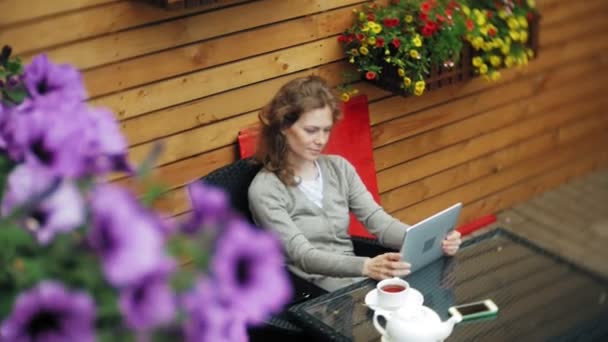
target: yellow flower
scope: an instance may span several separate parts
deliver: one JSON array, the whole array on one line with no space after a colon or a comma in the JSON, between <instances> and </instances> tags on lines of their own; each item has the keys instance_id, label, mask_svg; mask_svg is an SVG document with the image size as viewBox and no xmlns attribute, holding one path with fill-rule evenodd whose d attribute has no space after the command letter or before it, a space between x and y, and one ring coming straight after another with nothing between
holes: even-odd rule
<instances>
[{"instance_id":1,"label":"yellow flower","mask_svg":"<svg viewBox=\"0 0 608 342\"><path fill-rule=\"evenodd\" d=\"M480 30L479 28L481 34L485 36L487 36L488 30L489 27L487 26L482 26L481 28L480 26Z\"/></svg>"},{"instance_id":2,"label":"yellow flower","mask_svg":"<svg viewBox=\"0 0 608 342\"><path fill-rule=\"evenodd\" d=\"M489 58L491 66L497 67L501 65L502 64L502 60L499 56L493 55Z\"/></svg>"},{"instance_id":3,"label":"yellow flower","mask_svg":"<svg viewBox=\"0 0 608 342\"><path fill-rule=\"evenodd\" d=\"M386 55L390 55L390 50L386 49L385 48L384 54Z\"/></svg>"},{"instance_id":4,"label":"yellow flower","mask_svg":"<svg viewBox=\"0 0 608 342\"><path fill-rule=\"evenodd\" d=\"M513 57L511 56L507 56L505 59L505 66L508 68L512 67L515 63L515 61Z\"/></svg>"},{"instance_id":5,"label":"yellow flower","mask_svg":"<svg viewBox=\"0 0 608 342\"><path fill-rule=\"evenodd\" d=\"M410 56L413 58L419 59L420 57L420 55L418 51L413 49L409 51Z\"/></svg>"},{"instance_id":6,"label":"yellow flower","mask_svg":"<svg viewBox=\"0 0 608 342\"><path fill-rule=\"evenodd\" d=\"M340 97L343 102L348 102L350 99L350 95L348 93L344 92L345 93L342 93Z\"/></svg>"},{"instance_id":7,"label":"yellow flower","mask_svg":"<svg viewBox=\"0 0 608 342\"><path fill-rule=\"evenodd\" d=\"M406 15L404 19L406 23L410 23L414 20L413 19L412 15Z\"/></svg>"},{"instance_id":8,"label":"yellow flower","mask_svg":"<svg viewBox=\"0 0 608 342\"><path fill-rule=\"evenodd\" d=\"M361 28L362 32L368 32L370 29L369 25L365 25Z\"/></svg>"},{"instance_id":9,"label":"yellow flower","mask_svg":"<svg viewBox=\"0 0 608 342\"><path fill-rule=\"evenodd\" d=\"M483 61L481 57L477 56L472 59L472 65L476 67L480 67L483 63Z\"/></svg>"},{"instance_id":10,"label":"yellow flower","mask_svg":"<svg viewBox=\"0 0 608 342\"><path fill-rule=\"evenodd\" d=\"M369 51L367 47L365 46L361 46L359 49L360 53L363 55L368 55Z\"/></svg>"},{"instance_id":11,"label":"yellow flower","mask_svg":"<svg viewBox=\"0 0 608 342\"><path fill-rule=\"evenodd\" d=\"M534 56L534 51L532 49L528 48L525 51L528 56L528 57L533 58Z\"/></svg>"},{"instance_id":12,"label":"yellow flower","mask_svg":"<svg viewBox=\"0 0 608 342\"><path fill-rule=\"evenodd\" d=\"M388 63L390 63L391 59L390 57L385 57L384 60Z\"/></svg>"},{"instance_id":13,"label":"yellow flower","mask_svg":"<svg viewBox=\"0 0 608 342\"><path fill-rule=\"evenodd\" d=\"M507 22L508 27L512 30L518 29L519 27L520 26L518 21L513 17L512 17L508 19Z\"/></svg>"},{"instance_id":14,"label":"yellow flower","mask_svg":"<svg viewBox=\"0 0 608 342\"><path fill-rule=\"evenodd\" d=\"M490 80L494 81L498 80L501 76L500 72L495 70L491 72L490 72L489 76Z\"/></svg>"},{"instance_id":15,"label":"yellow flower","mask_svg":"<svg viewBox=\"0 0 608 342\"><path fill-rule=\"evenodd\" d=\"M517 19L519 23L520 27L524 28L524 29L528 28L528 22L526 18L527 17L522 16L518 16Z\"/></svg>"},{"instance_id":16,"label":"yellow flower","mask_svg":"<svg viewBox=\"0 0 608 342\"><path fill-rule=\"evenodd\" d=\"M488 68L487 64L483 63L485 64L483 64L479 67L479 71L482 75L487 73L488 72Z\"/></svg>"},{"instance_id":17,"label":"yellow flower","mask_svg":"<svg viewBox=\"0 0 608 342\"><path fill-rule=\"evenodd\" d=\"M409 87L410 86L412 82L410 78L408 77L404 77L403 82L406 87Z\"/></svg>"},{"instance_id":18,"label":"yellow flower","mask_svg":"<svg viewBox=\"0 0 608 342\"><path fill-rule=\"evenodd\" d=\"M382 30L382 26L376 23L374 23L374 24L371 28L372 32L376 33L374 34L379 34Z\"/></svg>"},{"instance_id":19,"label":"yellow flower","mask_svg":"<svg viewBox=\"0 0 608 342\"><path fill-rule=\"evenodd\" d=\"M417 96L421 96L424 93L424 89L421 90L417 88L414 90L414 94Z\"/></svg>"},{"instance_id":20,"label":"yellow flower","mask_svg":"<svg viewBox=\"0 0 608 342\"><path fill-rule=\"evenodd\" d=\"M359 93L359 90L357 88L353 88L350 92L350 95L355 95Z\"/></svg>"},{"instance_id":21,"label":"yellow flower","mask_svg":"<svg viewBox=\"0 0 608 342\"><path fill-rule=\"evenodd\" d=\"M412 39L412 43L413 43L415 47L421 47L422 45L422 41L419 35L417 35Z\"/></svg>"},{"instance_id":22,"label":"yellow flower","mask_svg":"<svg viewBox=\"0 0 608 342\"><path fill-rule=\"evenodd\" d=\"M477 50L478 50L483 46L484 40L482 37L475 37L471 43L472 43L473 47Z\"/></svg>"},{"instance_id":23,"label":"yellow flower","mask_svg":"<svg viewBox=\"0 0 608 342\"><path fill-rule=\"evenodd\" d=\"M524 43L528 41L528 32L524 30L523 30L519 32L520 36L520 41Z\"/></svg>"},{"instance_id":24,"label":"yellow flower","mask_svg":"<svg viewBox=\"0 0 608 342\"><path fill-rule=\"evenodd\" d=\"M398 74L400 77L404 77L405 75L405 70L403 68L399 68L398 70Z\"/></svg>"},{"instance_id":25,"label":"yellow flower","mask_svg":"<svg viewBox=\"0 0 608 342\"><path fill-rule=\"evenodd\" d=\"M527 5L532 8L534 8L536 5L535 0L527 0Z\"/></svg>"},{"instance_id":26,"label":"yellow flower","mask_svg":"<svg viewBox=\"0 0 608 342\"><path fill-rule=\"evenodd\" d=\"M509 35L514 41L518 41L520 39L520 35L518 31L509 31Z\"/></svg>"},{"instance_id":27,"label":"yellow flower","mask_svg":"<svg viewBox=\"0 0 608 342\"><path fill-rule=\"evenodd\" d=\"M501 10L498 12L498 16L502 19L505 19L508 15L506 11L505 10Z\"/></svg>"},{"instance_id":28,"label":"yellow flower","mask_svg":"<svg viewBox=\"0 0 608 342\"><path fill-rule=\"evenodd\" d=\"M469 7L465 5L464 4L461 8L463 12L466 16L469 16L471 12Z\"/></svg>"},{"instance_id":29,"label":"yellow flower","mask_svg":"<svg viewBox=\"0 0 608 342\"><path fill-rule=\"evenodd\" d=\"M369 37L367 40L368 44L373 46L374 45L376 44L376 38L372 36L373 37Z\"/></svg>"},{"instance_id":30,"label":"yellow flower","mask_svg":"<svg viewBox=\"0 0 608 342\"><path fill-rule=\"evenodd\" d=\"M484 14L478 14L476 18L476 23L478 26L482 26L486 24L486 18Z\"/></svg>"},{"instance_id":31,"label":"yellow flower","mask_svg":"<svg viewBox=\"0 0 608 342\"><path fill-rule=\"evenodd\" d=\"M364 12L358 12L358 15L359 21L364 21L366 18L366 16Z\"/></svg>"},{"instance_id":32,"label":"yellow flower","mask_svg":"<svg viewBox=\"0 0 608 342\"><path fill-rule=\"evenodd\" d=\"M491 43L484 42L482 46L482 50L486 51L490 51L493 47Z\"/></svg>"},{"instance_id":33,"label":"yellow flower","mask_svg":"<svg viewBox=\"0 0 608 342\"><path fill-rule=\"evenodd\" d=\"M357 56L359 55L359 51L355 48L353 48L350 50L350 54L353 56Z\"/></svg>"},{"instance_id":34,"label":"yellow flower","mask_svg":"<svg viewBox=\"0 0 608 342\"><path fill-rule=\"evenodd\" d=\"M425 82L422 80L415 82L415 90L417 90L421 92L424 91L425 87Z\"/></svg>"},{"instance_id":35,"label":"yellow flower","mask_svg":"<svg viewBox=\"0 0 608 342\"><path fill-rule=\"evenodd\" d=\"M501 53L502 51L503 55L508 55L510 51L510 45L508 44L504 44L501 48Z\"/></svg>"},{"instance_id":36,"label":"yellow flower","mask_svg":"<svg viewBox=\"0 0 608 342\"><path fill-rule=\"evenodd\" d=\"M349 62L349 63L354 64L355 62L355 58L354 57L350 57Z\"/></svg>"}]
</instances>

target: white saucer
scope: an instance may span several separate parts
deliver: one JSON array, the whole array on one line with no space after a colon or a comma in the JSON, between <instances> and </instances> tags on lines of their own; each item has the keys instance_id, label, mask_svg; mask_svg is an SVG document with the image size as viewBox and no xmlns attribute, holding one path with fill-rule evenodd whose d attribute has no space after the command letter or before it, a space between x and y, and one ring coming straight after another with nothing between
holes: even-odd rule
<instances>
[{"instance_id":1,"label":"white saucer","mask_svg":"<svg viewBox=\"0 0 608 342\"><path fill-rule=\"evenodd\" d=\"M398 309L403 306L408 305L422 305L424 300L423 295L419 291L411 287L407 290L408 294L405 301L399 305L388 307L380 307L377 303L377 289L374 289L367 293L364 300L366 305L371 309L375 311L379 310L383 310L392 311Z\"/></svg>"}]
</instances>

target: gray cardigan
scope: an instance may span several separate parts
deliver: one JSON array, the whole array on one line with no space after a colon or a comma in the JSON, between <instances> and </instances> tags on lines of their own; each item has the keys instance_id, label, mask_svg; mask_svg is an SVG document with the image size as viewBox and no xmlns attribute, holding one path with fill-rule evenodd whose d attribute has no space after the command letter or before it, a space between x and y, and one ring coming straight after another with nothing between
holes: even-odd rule
<instances>
[{"instance_id":1,"label":"gray cardigan","mask_svg":"<svg viewBox=\"0 0 608 342\"><path fill-rule=\"evenodd\" d=\"M347 231L349 224L349 208L353 213L384 246L399 249L403 240L407 226L388 214L375 202L351 164L342 157L333 155L322 155L318 160L323 178L323 208L320 208L310 201L297 186L286 186L275 174L262 169L253 180L248 192L249 204L254 220L259 226L268 228L277 232L286 251L289 264L302 272L296 272L313 279L313 274L335 277L354 277L362 275L362 269L366 258L354 256L353 247Z\"/></svg>"}]
</instances>

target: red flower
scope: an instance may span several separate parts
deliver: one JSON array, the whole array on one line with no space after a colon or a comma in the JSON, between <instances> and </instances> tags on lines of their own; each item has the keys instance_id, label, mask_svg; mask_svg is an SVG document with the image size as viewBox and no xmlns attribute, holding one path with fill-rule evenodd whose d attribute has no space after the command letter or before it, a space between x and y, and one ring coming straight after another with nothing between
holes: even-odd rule
<instances>
[{"instance_id":1,"label":"red flower","mask_svg":"<svg viewBox=\"0 0 608 342\"><path fill-rule=\"evenodd\" d=\"M446 9L445 14L447 17L451 17L453 13L453 10L451 8L447 8L449 9Z\"/></svg>"},{"instance_id":2,"label":"red flower","mask_svg":"<svg viewBox=\"0 0 608 342\"><path fill-rule=\"evenodd\" d=\"M431 6L428 2L425 2L421 4L420 9L425 14L430 11L432 7Z\"/></svg>"},{"instance_id":3,"label":"red flower","mask_svg":"<svg viewBox=\"0 0 608 342\"><path fill-rule=\"evenodd\" d=\"M426 37L432 36L433 32L428 26L424 26L421 30L422 35Z\"/></svg>"},{"instance_id":4,"label":"red flower","mask_svg":"<svg viewBox=\"0 0 608 342\"><path fill-rule=\"evenodd\" d=\"M533 12L528 12L526 16L527 16L527 19L530 23L533 19L534 20L535 15L534 14Z\"/></svg>"},{"instance_id":5,"label":"red flower","mask_svg":"<svg viewBox=\"0 0 608 342\"><path fill-rule=\"evenodd\" d=\"M487 10L486 11L486 16L488 19L492 18L493 14L491 11Z\"/></svg>"},{"instance_id":6,"label":"red flower","mask_svg":"<svg viewBox=\"0 0 608 342\"><path fill-rule=\"evenodd\" d=\"M440 14L436 14L436 18L438 22L443 22L445 21L445 17Z\"/></svg>"},{"instance_id":7,"label":"red flower","mask_svg":"<svg viewBox=\"0 0 608 342\"><path fill-rule=\"evenodd\" d=\"M422 21L426 22L428 19L428 15L426 13L422 13L422 11L419 15L419 17L421 20Z\"/></svg>"},{"instance_id":8,"label":"red flower","mask_svg":"<svg viewBox=\"0 0 608 342\"><path fill-rule=\"evenodd\" d=\"M473 31L474 27L474 23L471 19L467 19L466 22L466 26L468 31Z\"/></svg>"},{"instance_id":9,"label":"red flower","mask_svg":"<svg viewBox=\"0 0 608 342\"><path fill-rule=\"evenodd\" d=\"M348 36L344 34L343 34L338 37L338 41L343 43L348 41Z\"/></svg>"},{"instance_id":10,"label":"red flower","mask_svg":"<svg viewBox=\"0 0 608 342\"><path fill-rule=\"evenodd\" d=\"M368 71L365 75L366 79L371 80L372 80L376 78L376 73L372 71Z\"/></svg>"},{"instance_id":11,"label":"red flower","mask_svg":"<svg viewBox=\"0 0 608 342\"><path fill-rule=\"evenodd\" d=\"M399 19L397 18L385 18L383 22L384 22L385 27L390 28L395 27L399 25Z\"/></svg>"},{"instance_id":12,"label":"red flower","mask_svg":"<svg viewBox=\"0 0 608 342\"><path fill-rule=\"evenodd\" d=\"M384 39L382 37L378 37L376 41L376 46L379 47L383 47L385 43Z\"/></svg>"},{"instance_id":13,"label":"red flower","mask_svg":"<svg viewBox=\"0 0 608 342\"><path fill-rule=\"evenodd\" d=\"M365 37L363 34L358 33L357 35L356 33L356 39L361 42L362 41L366 38Z\"/></svg>"},{"instance_id":14,"label":"red flower","mask_svg":"<svg viewBox=\"0 0 608 342\"><path fill-rule=\"evenodd\" d=\"M400 46L400 40L398 38L394 38L392 41L393 46L398 49Z\"/></svg>"},{"instance_id":15,"label":"red flower","mask_svg":"<svg viewBox=\"0 0 608 342\"><path fill-rule=\"evenodd\" d=\"M368 21L374 21L375 19L375 14L373 13L368 13L368 18L367 16Z\"/></svg>"},{"instance_id":16,"label":"red flower","mask_svg":"<svg viewBox=\"0 0 608 342\"><path fill-rule=\"evenodd\" d=\"M494 37L497 33L497 32L494 28L490 28L489 30L488 28L488 35L492 37Z\"/></svg>"}]
</instances>

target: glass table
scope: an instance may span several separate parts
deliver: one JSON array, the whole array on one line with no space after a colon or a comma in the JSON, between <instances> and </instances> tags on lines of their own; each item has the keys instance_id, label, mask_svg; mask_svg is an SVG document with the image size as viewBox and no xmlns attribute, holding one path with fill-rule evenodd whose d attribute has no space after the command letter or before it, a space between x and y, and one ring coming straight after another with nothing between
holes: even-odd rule
<instances>
[{"instance_id":1,"label":"glass table","mask_svg":"<svg viewBox=\"0 0 608 342\"><path fill-rule=\"evenodd\" d=\"M437 312L444 320L449 317L448 310L450 306L491 298L499 307L499 312L493 319L459 323L447 341L608 341L608 280L596 275L544 250L523 238L503 229L497 229L464 242L457 256L452 258L444 257L404 279L424 295L424 304ZM376 286L375 280L367 279L334 292L323 295L290 308L289 313L295 321L320 338L337 341L380 341L380 335L372 324L373 311L364 304L365 295Z\"/></svg>"}]
</instances>

